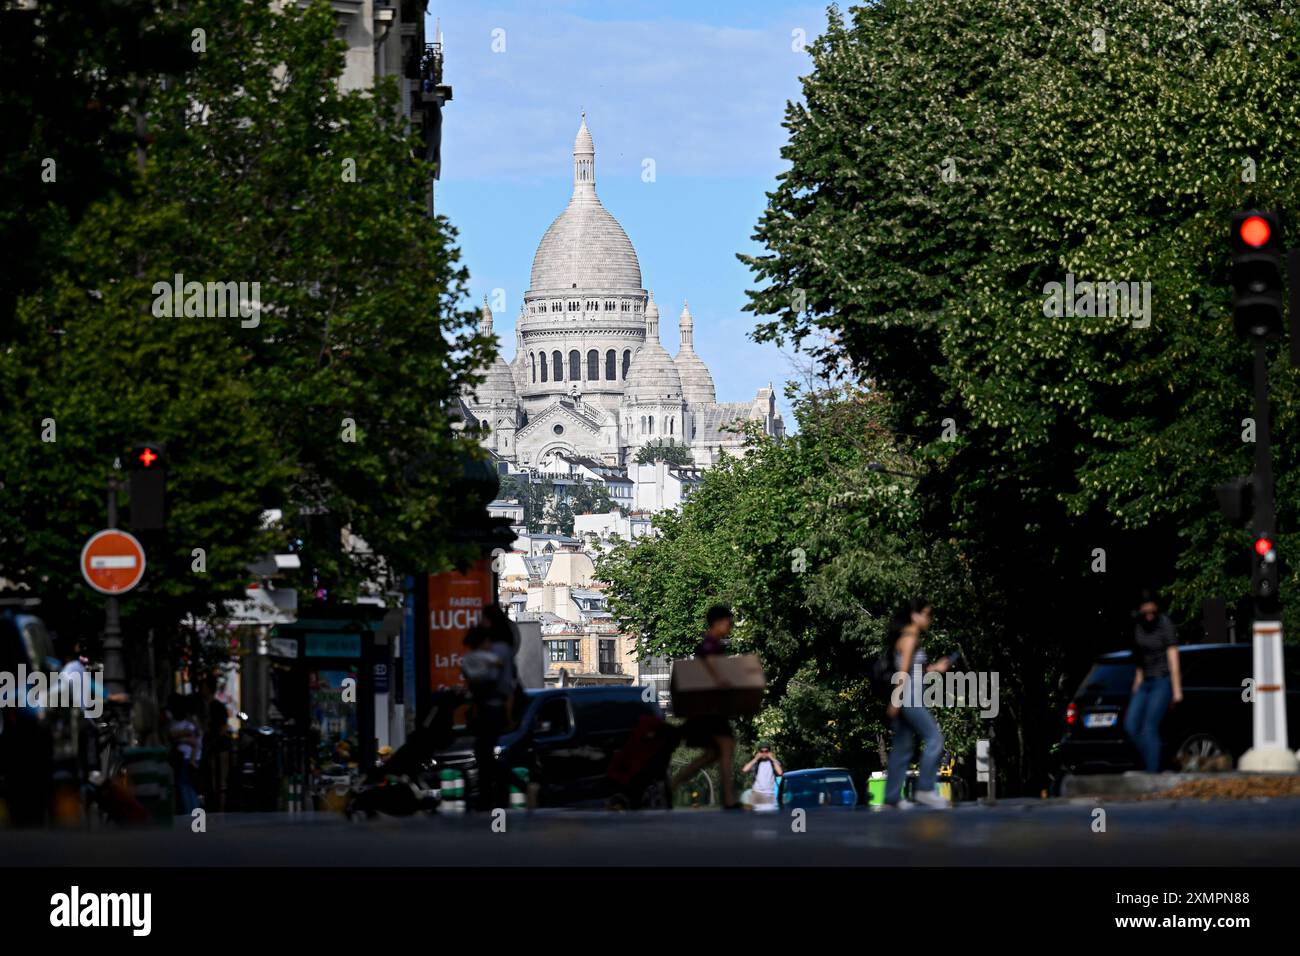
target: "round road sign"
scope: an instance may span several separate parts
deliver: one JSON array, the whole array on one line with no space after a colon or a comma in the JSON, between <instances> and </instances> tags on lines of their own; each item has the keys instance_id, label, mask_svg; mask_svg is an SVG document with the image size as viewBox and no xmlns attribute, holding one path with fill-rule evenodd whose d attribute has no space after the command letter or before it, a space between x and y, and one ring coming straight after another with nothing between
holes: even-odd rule
<instances>
[{"instance_id":1,"label":"round road sign","mask_svg":"<svg viewBox=\"0 0 1300 956\"><path fill-rule=\"evenodd\" d=\"M140 542L129 533L115 529L107 529L94 534L84 546L81 556L81 568L84 578L91 587L100 592L111 595L121 594L132 589L141 581L145 568L145 554Z\"/></svg>"}]
</instances>

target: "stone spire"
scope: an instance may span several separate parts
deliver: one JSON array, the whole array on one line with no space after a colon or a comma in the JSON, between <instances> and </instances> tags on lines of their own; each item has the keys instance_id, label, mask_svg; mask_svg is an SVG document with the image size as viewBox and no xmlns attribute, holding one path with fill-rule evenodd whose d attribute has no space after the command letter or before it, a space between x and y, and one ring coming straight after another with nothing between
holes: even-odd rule
<instances>
[{"instance_id":1,"label":"stone spire","mask_svg":"<svg viewBox=\"0 0 1300 956\"><path fill-rule=\"evenodd\" d=\"M648 295L648 300L645 313L647 329L647 341L659 342L659 322L660 314L657 305L654 301L652 291Z\"/></svg>"},{"instance_id":2,"label":"stone spire","mask_svg":"<svg viewBox=\"0 0 1300 956\"><path fill-rule=\"evenodd\" d=\"M691 316L687 302L684 299L684 305L679 320L680 346L680 351L693 351L693 317Z\"/></svg>"},{"instance_id":3,"label":"stone spire","mask_svg":"<svg viewBox=\"0 0 1300 956\"><path fill-rule=\"evenodd\" d=\"M493 315L488 303L488 298L485 293L483 300L483 304L480 315L479 328L480 335L487 337L493 336Z\"/></svg>"},{"instance_id":4,"label":"stone spire","mask_svg":"<svg viewBox=\"0 0 1300 956\"><path fill-rule=\"evenodd\" d=\"M703 361L693 349L693 318L690 313L688 305L685 301L679 320L680 346L674 362L679 374L685 400L691 404L716 403L716 390L711 374Z\"/></svg>"},{"instance_id":5,"label":"stone spire","mask_svg":"<svg viewBox=\"0 0 1300 956\"><path fill-rule=\"evenodd\" d=\"M574 143L573 152L574 184L573 199L584 198L595 199L595 157L594 142L586 123L584 110L582 117L582 121Z\"/></svg>"}]
</instances>

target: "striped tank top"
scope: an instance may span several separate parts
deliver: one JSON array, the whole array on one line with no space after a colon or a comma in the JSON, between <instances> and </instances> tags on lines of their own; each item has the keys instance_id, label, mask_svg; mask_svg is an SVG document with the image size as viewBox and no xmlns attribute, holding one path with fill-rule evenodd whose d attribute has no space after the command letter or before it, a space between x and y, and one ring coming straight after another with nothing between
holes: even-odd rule
<instances>
[{"instance_id":1,"label":"striped tank top","mask_svg":"<svg viewBox=\"0 0 1300 956\"><path fill-rule=\"evenodd\" d=\"M903 693L902 706L918 707L923 706L923 696L926 655L924 648L918 640L913 652L909 679ZM896 649L894 655L896 672L902 669L902 653Z\"/></svg>"}]
</instances>

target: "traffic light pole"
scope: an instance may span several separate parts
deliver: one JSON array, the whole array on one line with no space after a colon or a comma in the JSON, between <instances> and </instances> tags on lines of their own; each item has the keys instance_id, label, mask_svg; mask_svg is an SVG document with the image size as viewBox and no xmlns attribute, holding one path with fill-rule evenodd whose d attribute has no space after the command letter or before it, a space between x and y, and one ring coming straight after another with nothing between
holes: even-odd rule
<instances>
[{"instance_id":1,"label":"traffic light pole","mask_svg":"<svg viewBox=\"0 0 1300 956\"><path fill-rule=\"evenodd\" d=\"M109 695L126 693L127 689L123 653L123 644L121 632L118 597L110 595L106 599L105 623L103 647L104 657L104 675L105 689ZM121 484L115 476L108 479L107 518L107 527L114 530L117 526L117 494Z\"/></svg>"},{"instance_id":2,"label":"traffic light pole","mask_svg":"<svg viewBox=\"0 0 1300 956\"><path fill-rule=\"evenodd\" d=\"M1300 765L1288 745L1286 715L1285 679L1283 665L1283 631L1277 591L1267 596L1255 595L1253 635L1253 667L1254 685L1253 720L1253 745L1239 760L1239 770L1261 772L1296 772ZM1255 534L1275 541L1276 525L1270 439L1266 340L1261 336L1254 336L1254 397L1256 434L1254 500Z\"/></svg>"}]
</instances>

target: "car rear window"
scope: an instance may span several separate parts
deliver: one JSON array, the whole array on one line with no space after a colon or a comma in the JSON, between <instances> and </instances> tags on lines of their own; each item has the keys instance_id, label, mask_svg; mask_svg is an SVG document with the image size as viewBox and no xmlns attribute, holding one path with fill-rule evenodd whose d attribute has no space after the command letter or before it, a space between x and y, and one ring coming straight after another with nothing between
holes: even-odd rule
<instances>
[{"instance_id":1,"label":"car rear window","mask_svg":"<svg viewBox=\"0 0 1300 956\"><path fill-rule=\"evenodd\" d=\"M783 801L787 803L797 800L806 800L819 794L823 794L827 797L824 802L829 805L853 805L855 801L855 789L851 778L845 774L831 774L809 777L783 778L782 789Z\"/></svg>"},{"instance_id":2,"label":"car rear window","mask_svg":"<svg viewBox=\"0 0 1300 956\"><path fill-rule=\"evenodd\" d=\"M1213 648L1183 648L1180 654L1180 668L1182 684L1185 688L1211 688L1240 690L1243 680L1251 676L1253 663L1251 644L1242 644L1233 647Z\"/></svg>"},{"instance_id":3,"label":"car rear window","mask_svg":"<svg viewBox=\"0 0 1300 956\"><path fill-rule=\"evenodd\" d=\"M1096 663L1087 674L1076 693L1075 697L1103 695L1108 696L1114 695L1125 696L1131 691L1135 668L1131 661L1121 660Z\"/></svg>"}]
</instances>

